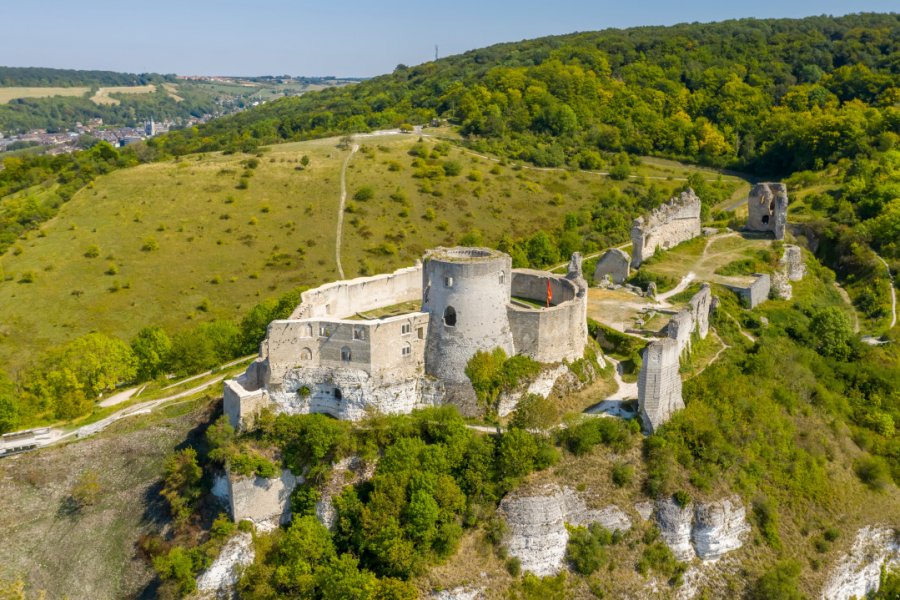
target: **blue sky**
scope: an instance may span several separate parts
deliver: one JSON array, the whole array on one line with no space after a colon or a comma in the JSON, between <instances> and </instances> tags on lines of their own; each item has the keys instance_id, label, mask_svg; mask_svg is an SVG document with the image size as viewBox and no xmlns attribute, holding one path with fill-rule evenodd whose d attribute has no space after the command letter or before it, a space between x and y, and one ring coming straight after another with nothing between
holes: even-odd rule
<instances>
[{"instance_id":1,"label":"blue sky","mask_svg":"<svg viewBox=\"0 0 900 600\"><path fill-rule=\"evenodd\" d=\"M95 0L0 0L0 65L114 70L133 72L252 75L263 74L370 76L390 71L399 63L413 65L432 59L436 43L442 57L497 43L557 34L617 27L715 21L743 17L800 17L809 15L898 10L900 3L895 1L757 0L753 2L669 0L626 1L526 0L501 2L470 0L427 2L408 0L355 1L349 0Z\"/></svg>"}]
</instances>

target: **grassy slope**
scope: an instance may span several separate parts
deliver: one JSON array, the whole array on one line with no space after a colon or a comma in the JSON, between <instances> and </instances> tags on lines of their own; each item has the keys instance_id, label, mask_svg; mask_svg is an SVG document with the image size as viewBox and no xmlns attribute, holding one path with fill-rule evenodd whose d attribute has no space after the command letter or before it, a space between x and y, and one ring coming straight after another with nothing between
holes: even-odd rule
<instances>
[{"instance_id":1,"label":"grassy slope","mask_svg":"<svg viewBox=\"0 0 900 600\"><path fill-rule=\"evenodd\" d=\"M0 365L13 370L25 364L36 352L93 330L128 338L144 325L158 324L173 331L195 319L239 317L262 298L277 295L297 285L315 285L335 278L334 245L340 166L347 151L337 149L335 139L276 145L263 155L247 190L236 189L246 156L205 155L118 171L98 179L91 188L82 190L38 233L32 233L0 258L6 281L0 281ZM372 152L354 155L346 176L350 196L362 185L372 185L375 197L359 205L363 212L345 215L343 259L346 276L360 275L363 262L374 273L410 264L429 246L453 243L475 227L483 232L486 243L495 243L505 232L515 237L561 226L564 214L592 206L595 194L609 187L634 185L591 174L498 167L500 174L489 173L496 163L453 149L449 157L463 165L462 174L432 185L444 195L420 194L421 179L414 179L408 149L417 141L413 135L360 139ZM642 173L674 178L653 183L672 189L691 168L671 166L642 168ZM409 199L409 216L398 216L403 207L388 196L400 187ZM397 256L372 253L389 235L399 249ZM140 250L149 237L159 242L157 251ZM100 249L98 258L85 258L84 252L94 244ZM483 181L473 182L466 177L475 168L483 174ZM196 309L207 298L212 306L208 315ZM311 162L304 171L295 170L304 154ZM34 283L17 283L27 271L34 274ZM557 192L565 199L559 207L549 202ZM388 161L400 162L400 171L388 171ZM434 221L424 219L428 207L435 210ZM116 275L104 274L115 263Z\"/></svg>"},{"instance_id":2,"label":"grassy slope","mask_svg":"<svg viewBox=\"0 0 900 600\"><path fill-rule=\"evenodd\" d=\"M147 562L139 556L136 546L139 535L158 528L158 523L168 518L158 495L158 485L164 459L173 448L188 439L192 430L208 421L212 406L208 400L177 404L150 416L126 420L87 440L4 459L0 463L0 527L3 531L3 542L0 546L0 579L23 578L32 590L46 590L48 598L87 598L106 599L134 597L151 584L155 575ZM101 493L98 503L75 514L66 511L66 501L77 478L87 469L99 473Z\"/></svg>"}]
</instances>

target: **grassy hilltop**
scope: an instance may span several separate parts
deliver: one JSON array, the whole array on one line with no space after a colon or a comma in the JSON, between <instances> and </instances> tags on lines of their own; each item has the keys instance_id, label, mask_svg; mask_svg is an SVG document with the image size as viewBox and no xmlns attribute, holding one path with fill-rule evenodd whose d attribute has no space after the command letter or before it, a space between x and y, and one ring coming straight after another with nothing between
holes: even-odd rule
<instances>
[{"instance_id":1,"label":"grassy hilltop","mask_svg":"<svg viewBox=\"0 0 900 600\"><path fill-rule=\"evenodd\" d=\"M333 139L275 145L259 156L202 154L120 170L102 177L75 195L52 221L14 245L0 261L6 279L0 285L0 309L6 317L0 327L0 362L8 368L20 367L42 350L94 330L129 340L142 326L159 325L173 332L194 321L239 318L258 302L299 286L313 286L336 278L335 243L342 163L350 152ZM360 138L361 150L351 158L347 171L348 194L341 261L348 277L386 271L410 264L431 246L456 243L468 235L475 241L495 245L503 236L522 240L538 231L562 228L566 214L579 215L586 225L605 202L612 210L601 218L617 225L606 235L595 234L595 247L622 240L632 217L654 188L653 203L668 197L693 172L714 180L716 173L672 165L636 167L635 173L659 178L618 181L590 173L525 169L484 159L448 144L437 164L456 164L460 171L455 176L417 177L410 150L422 147L432 150L439 142L410 135ZM372 198L353 200L359 189L371 190Z\"/></svg>"}]
</instances>

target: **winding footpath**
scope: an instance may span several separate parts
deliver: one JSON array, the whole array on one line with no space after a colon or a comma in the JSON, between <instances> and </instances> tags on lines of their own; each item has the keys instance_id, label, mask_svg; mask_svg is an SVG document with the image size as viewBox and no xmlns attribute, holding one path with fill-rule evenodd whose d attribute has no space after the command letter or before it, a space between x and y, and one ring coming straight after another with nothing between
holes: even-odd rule
<instances>
[{"instance_id":1,"label":"winding footpath","mask_svg":"<svg viewBox=\"0 0 900 600\"><path fill-rule=\"evenodd\" d=\"M895 327L897 322L897 305L896 290L893 275L887 262L883 258L876 254L876 258L885 266L890 283L892 319L889 328Z\"/></svg>"},{"instance_id":2,"label":"winding footpath","mask_svg":"<svg viewBox=\"0 0 900 600\"><path fill-rule=\"evenodd\" d=\"M340 201L338 211L336 236L335 245L335 256L336 264L340 279L343 280L345 276L341 261L341 250L343 221L347 194L346 185L346 171L350 161L353 156L359 149L359 144L353 143L352 147L350 152L343 162L340 175L340 182L341 188Z\"/></svg>"}]
</instances>

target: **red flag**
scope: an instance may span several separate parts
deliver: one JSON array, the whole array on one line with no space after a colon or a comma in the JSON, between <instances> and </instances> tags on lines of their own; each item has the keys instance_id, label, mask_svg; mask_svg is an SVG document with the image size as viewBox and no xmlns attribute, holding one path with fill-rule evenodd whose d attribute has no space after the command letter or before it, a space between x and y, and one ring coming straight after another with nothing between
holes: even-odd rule
<instances>
[{"instance_id":1,"label":"red flag","mask_svg":"<svg viewBox=\"0 0 900 600\"><path fill-rule=\"evenodd\" d=\"M548 277L547 284L547 306L549 309L552 298L552 292L550 279Z\"/></svg>"}]
</instances>

